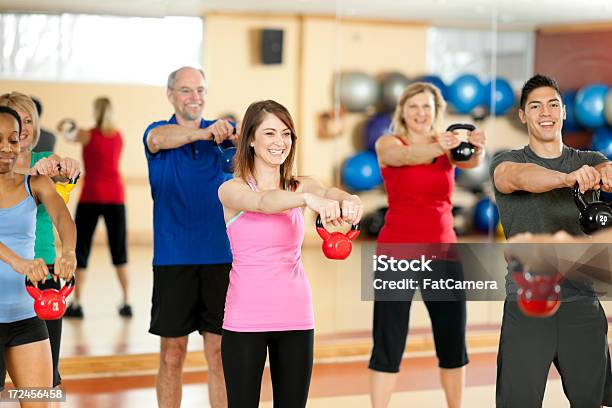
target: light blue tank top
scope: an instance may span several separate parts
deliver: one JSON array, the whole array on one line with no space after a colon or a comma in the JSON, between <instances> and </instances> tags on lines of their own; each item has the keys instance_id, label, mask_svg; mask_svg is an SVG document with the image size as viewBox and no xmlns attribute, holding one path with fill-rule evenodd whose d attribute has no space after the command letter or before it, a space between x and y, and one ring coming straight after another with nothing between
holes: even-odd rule
<instances>
[{"instance_id":1,"label":"light blue tank top","mask_svg":"<svg viewBox=\"0 0 612 408\"><path fill-rule=\"evenodd\" d=\"M34 251L36 224L36 215L37 207L34 199L31 194L28 183L27 175L24 184L28 195L24 200L14 206L7 208L0 208L0 241L19 256L25 259L34 259ZM9 323L34 317L33 300L25 290L25 276L18 273L7 264L0 260L0 323Z\"/></svg>"}]
</instances>

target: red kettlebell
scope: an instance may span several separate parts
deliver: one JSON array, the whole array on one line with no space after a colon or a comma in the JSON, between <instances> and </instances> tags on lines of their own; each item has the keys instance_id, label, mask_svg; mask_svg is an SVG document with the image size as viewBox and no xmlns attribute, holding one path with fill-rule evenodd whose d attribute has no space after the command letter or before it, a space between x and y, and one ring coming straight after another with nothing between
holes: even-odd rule
<instances>
[{"instance_id":1,"label":"red kettlebell","mask_svg":"<svg viewBox=\"0 0 612 408\"><path fill-rule=\"evenodd\" d=\"M66 298L71 294L74 289L75 283L75 277L73 276L71 280L66 282L60 290L51 289L40 290L26 277L26 290L35 301L34 304L34 309L38 317L43 320L56 320L62 318L66 309Z\"/></svg>"},{"instance_id":2,"label":"red kettlebell","mask_svg":"<svg viewBox=\"0 0 612 408\"><path fill-rule=\"evenodd\" d=\"M519 285L518 296L518 303L519 307L524 314L531 317L549 317L555 314L560 306L560 294L561 290L560 283L563 279L562 275L558 273L551 275L534 274L526 270L523 270L517 260L512 262L518 264L519 268L511 265L511 269L513 274L513 280Z\"/></svg>"},{"instance_id":3,"label":"red kettlebell","mask_svg":"<svg viewBox=\"0 0 612 408\"><path fill-rule=\"evenodd\" d=\"M330 232L325 229L322 223L320 215L318 215L316 221L316 229L319 235L323 239L322 250L326 258L339 260L346 259L350 254L352 250L352 241L357 238L360 232L360 228L359 224L353 224L347 233L335 232Z\"/></svg>"}]
</instances>

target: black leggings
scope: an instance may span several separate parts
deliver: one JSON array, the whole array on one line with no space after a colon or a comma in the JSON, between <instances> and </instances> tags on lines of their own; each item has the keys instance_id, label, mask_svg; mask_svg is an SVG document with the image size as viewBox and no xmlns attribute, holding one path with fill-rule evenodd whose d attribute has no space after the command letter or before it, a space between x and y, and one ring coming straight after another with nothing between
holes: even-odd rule
<instances>
[{"instance_id":1,"label":"black leggings","mask_svg":"<svg viewBox=\"0 0 612 408\"><path fill-rule=\"evenodd\" d=\"M274 408L297 408L306 406L313 364L313 352L314 330L283 331L269 332L236 332L223 330L221 352L228 399L228 408L257 408L259 404L262 377L268 349L273 393Z\"/></svg>"}]
</instances>

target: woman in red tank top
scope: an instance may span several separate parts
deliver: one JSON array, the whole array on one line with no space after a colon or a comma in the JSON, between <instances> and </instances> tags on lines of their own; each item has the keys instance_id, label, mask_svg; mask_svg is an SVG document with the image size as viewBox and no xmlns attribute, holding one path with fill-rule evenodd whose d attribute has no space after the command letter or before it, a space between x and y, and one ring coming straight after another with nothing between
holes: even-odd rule
<instances>
[{"instance_id":1,"label":"woman in red tank top","mask_svg":"<svg viewBox=\"0 0 612 408\"><path fill-rule=\"evenodd\" d=\"M476 167L483 158L485 137L482 131L476 130L468 133L468 139L476 148L476 154L468 161L455 164L449 151L461 143L454 132L437 133L435 126L444 112L446 105L438 88L428 83L416 82L407 87L398 99L393 119L393 134L383 136L376 142L376 150L388 198L389 206L385 223L378 238L379 250L386 244L433 243L456 243L456 237L453 228L451 195L454 187L454 165L464 168ZM405 346L408 331L411 300L405 301L375 301L373 332L374 345L369 366L371 370L371 395L373 407L386 407L391 397ZM423 296L431 319L437 355L439 360L441 382L446 396L448 407L460 407L462 398L463 366L468 363L465 342L466 313L464 301L432 301ZM435 266L448 274L461 274L461 263L443 257Z\"/></svg>"},{"instance_id":2,"label":"woman in red tank top","mask_svg":"<svg viewBox=\"0 0 612 408\"><path fill-rule=\"evenodd\" d=\"M122 135L112 122L112 109L110 99L101 96L94 101L95 126L90 130L72 129L64 134L67 139L83 144L82 151L85 173L80 197L76 212L75 221L77 228L77 244L76 248L78 284L75 291L75 301L68 306L65 317L83 318L83 310L80 304L80 295L83 289L84 276L91 247L92 239L99 217L104 216L112 259L122 291L122 302L119 308L119 314L124 317L132 317L132 311L128 300L127 259L125 201L124 188L119 168L119 163L123 145Z\"/></svg>"}]
</instances>

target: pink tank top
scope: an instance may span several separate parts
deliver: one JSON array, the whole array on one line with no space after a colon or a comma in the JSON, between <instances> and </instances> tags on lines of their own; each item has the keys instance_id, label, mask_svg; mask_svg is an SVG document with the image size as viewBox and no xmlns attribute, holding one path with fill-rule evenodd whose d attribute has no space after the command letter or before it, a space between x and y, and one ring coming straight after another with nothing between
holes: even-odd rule
<instances>
[{"instance_id":1,"label":"pink tank top","mask_svg":"<svg viewBox=\"0 0 612 408\"><path fill-rule=\"evenodd\" d=\"M275 215L252 212L240 212L226 224L233 260L225 306L223 328L231 331L248 332L307 330L314 328L311 288L301 260L301 248L304 236L304 218L301 208L295 208ZM249 186L256 191L254 183L249 181Z\"/></svg>"}]
</instances>

